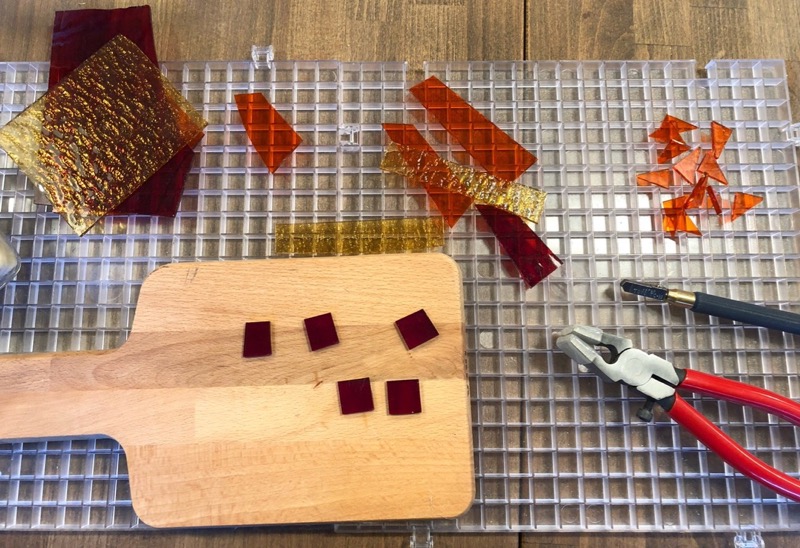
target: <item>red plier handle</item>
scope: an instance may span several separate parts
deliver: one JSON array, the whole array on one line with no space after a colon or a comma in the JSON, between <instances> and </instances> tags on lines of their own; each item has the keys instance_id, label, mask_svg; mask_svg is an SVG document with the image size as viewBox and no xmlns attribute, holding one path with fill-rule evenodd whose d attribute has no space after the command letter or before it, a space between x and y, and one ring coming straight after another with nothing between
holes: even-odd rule
<instances>
[{"instance_id":1,"label":"red plier handle","mask_svg":"<svg viewBox=\"0 0 800 548\"><path fill-rule=\"evenodd\" d=\"M800 481L768 465L751 454L690 405L680 395L675 394L673 404L666 410L670 417L693 434L702 443L717 454L726 462L743 474L794 501L800 502ZM790 399L757 387L743 383L692 370L684 370L685 376L678 388L752 407L771 413L800 426L800 404Z\"/></svg>"}]
</instances>

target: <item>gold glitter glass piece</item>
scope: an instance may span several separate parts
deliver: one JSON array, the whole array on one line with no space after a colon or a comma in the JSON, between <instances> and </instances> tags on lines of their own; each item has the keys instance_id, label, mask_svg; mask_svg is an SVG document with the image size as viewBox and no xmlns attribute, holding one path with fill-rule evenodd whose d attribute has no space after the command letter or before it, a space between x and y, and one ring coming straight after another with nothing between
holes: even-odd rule
<instances>
[{"instance_id":1,"label":"gold glitter glass piece","mask_svg":"<svg viewBox=\"0 0 800 548\"><path fill-rule=\"evenodd\" d=\"M45 192L54 207L77 233L82 235L104 216L109 213L185 146L197 138L207 123L163 76L160 71L139 48L121 34L110 41L47 93L0 130L0 145L19 166L22 171Z\"/></svg>"},{"instance_id":2,"label":"gold glitter glass piece","mask_svg":"<svg viewBox=\"0 0 800 548\"><path fill-rule=\"evenodd\" d=\"M538 222L543 210L546 196L546 192L517 183L505 180L460 164L447 161L436 154L417 148L390 143L380 166L382 170L406 176L427 187L432 186L460 193L473 199L478 204L489 205L516 215L533 222Z\"/></svg>"},{"instance_id":3,"label":"gold glitter glass piece","mask_svg":"<svg viewBox=\"0 0 800 548\"><path fill-rule=\"evenodd\" d=\"M412 218L329 222L290 223L278 224L275 229L274 255L282 256L287 255L324 256L415 252L444 246L444 220L439 217Z\"/></svg>"}]
</instances>

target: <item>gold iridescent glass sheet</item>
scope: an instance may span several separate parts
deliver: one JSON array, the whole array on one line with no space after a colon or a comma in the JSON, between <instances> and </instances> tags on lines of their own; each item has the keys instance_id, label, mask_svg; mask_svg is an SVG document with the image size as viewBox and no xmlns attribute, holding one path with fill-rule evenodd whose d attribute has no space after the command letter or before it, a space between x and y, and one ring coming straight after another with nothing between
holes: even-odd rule
<instances>
[{"instance_id":1,"label":"gold iridescent glass sheet","mask_svg":"<svg viewBox=\"0 0 800 548\"><path fill-rule=\"evenodd\" d=\"M422 251L444 245L444 220L440 217L430 217L328 222L288 223L276 225L274 255L290 255L323 256L395 253Z\"/></svg>"},{"instance_id":2,"label":"gold iridescent glass sheet","mask_svg":"<svg viewBox=\"0 0 800 548\"><path fill-rule=\"evenodd\" d=\"M391 143L388 148L380 166L382 170L400 174L413 179L427 186L437 187L462 194L471 198L478 204L489 205L524 218L533 222L538 222L544 207L546 192L493 176L459 164L445 160L436 154L414 147L408 147Z\"/></svg>"},{"instance_id":3,"label":"gold iridescent glass sheet","mask_svg":"<svg viewBox=\"0 0 800 548\"><path fill-rule=\"evenodd\" d=\"M0 145L27 176L44 190L54 207L78 234L83 234L105 215L109 213L185 146L193 141L207 125L201 116L162 75L160 71L139 48L119 34L47 93L0 130Z\"/></svg>"}]
</instances>

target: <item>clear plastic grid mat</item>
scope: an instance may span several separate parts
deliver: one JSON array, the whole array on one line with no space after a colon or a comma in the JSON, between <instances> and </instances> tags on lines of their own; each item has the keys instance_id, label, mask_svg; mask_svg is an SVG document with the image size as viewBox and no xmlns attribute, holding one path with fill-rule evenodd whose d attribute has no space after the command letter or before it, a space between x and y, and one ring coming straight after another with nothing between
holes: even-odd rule
<instances>
[{"instance_id":1,"label":"clear plastic grid mat","mask_svg":"<svg viewBox=\"0 0 800 548\"><path fill-rule=\"evenodd\" d=\"M565 325L582 322L631 337L638 346L686 366L748 382L800 399L796 338L623 296L616 283L623 277L652 280L799 312L798 217L800 198L795 151L784 133L791 120L784 64L779 61L713 61L699 78L694 62L556 62L430 63L425 71L442 79L540 158L521 180L549 192L545 215L537 230L564 260L564 266L537 287L527 292L482 220L471 210L449 235L445 250L459 262L464 277L476 474L476 502L463 518L424 524L441 531L610 530L721 530L798 528L800 507L736 474L663 415L646 425L634 417L641 398L589 375L576 375L574 364L552 348L553 335ZM405 101L410 79L400 63L277 62L265 70L246 62L163 63L165 74L210 121L176 219L109 217L81 239L56 215L33 203L34 189L5 154L0 151L0 225L24 260L19 276L1 294L0 351L9 353L100 349L120 345L129 333L141 281L159 265L176 261L254 259L270 255L275 222L375 218L425 214L427 206L422 192L378 168L385 140L380 123L414 121L443 154L463 162L470 161L458 147L449 147L441 129L425 125L422 107ZM125 456L117 442L99 439L0 442L0 529L129 528L140 526L131 505ZM714 119L735 130L721 161L732 187L764 196L764 202L731 225L720 226L712 214L697 219L704 237L669 240L660 229L660 201L672 196L667 190L636 187L635 174L656 168L657 145L646 137L667 112L707 129ZM799 430L762 413L710 400L689 400L766 462L796 476L800 473ZM276 174L271 176L249 143L234 106L234 93L262 91L303 137L303 143ZM45 91L48 66L43 63L0 63L1 126ZM340 530L384 530L413 524L343 525ZM697 130L686 141L701 143Z\"/></svg>"}]
</instances>

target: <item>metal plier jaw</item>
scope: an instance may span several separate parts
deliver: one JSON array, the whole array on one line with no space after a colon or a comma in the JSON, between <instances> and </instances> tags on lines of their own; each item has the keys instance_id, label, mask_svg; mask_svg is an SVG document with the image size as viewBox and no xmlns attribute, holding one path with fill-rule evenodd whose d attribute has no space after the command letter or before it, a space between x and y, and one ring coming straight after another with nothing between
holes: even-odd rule
<instances>
[{"instance_id":1,"label":"metal plier jaw","mask_svg":"<svg viewBox=\"0 0 800 548\"><path fill-rule=\"evenodd\" d=\"M556 346L579 364L579 369L584 372L592 371L607 382L622 383L632 387L650 400L658 401L667 400L675 395L675 388L682 380L679 371L667 360L632 347L632 341L626 338L605 333L598 328L578 325L566 328L557 335ZM596 350L596 346L606 347L612 353L608 361Z\"/></svg>"}]
</instances>

